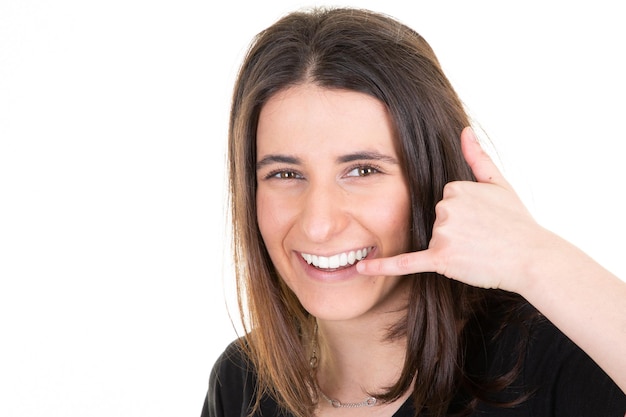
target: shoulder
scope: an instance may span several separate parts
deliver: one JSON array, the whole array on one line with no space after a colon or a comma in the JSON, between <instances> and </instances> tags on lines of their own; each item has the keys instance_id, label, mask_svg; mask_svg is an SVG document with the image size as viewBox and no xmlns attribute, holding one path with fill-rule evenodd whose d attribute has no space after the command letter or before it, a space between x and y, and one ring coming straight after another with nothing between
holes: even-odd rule
<instances>
[{"instance_id":1,"label":"shoulder","mask_svg":"<svg viewBox=\"0 0 626 417\"><path fill-rule=\"evenodd\" d=\"M245 339L237 339L229 344L222 354L218 358L215 363L212 370L210 382L217 387L227 386L231 387L245 384L249 378L253 377L253 372L251 368L250 363L244 350Z\"/></svg>"},{"instance_id":2,"label":"shoulder","mask_svg":"<svg viewBox=\"0 0 626 417\"><path fill-rule=\"evenodd\" d=\"M210 374L208 391L201 417L232 417L249 416L254 407L256 401L257 385L256 371L245 350L246 338L241 338L231 342L216 361ZM278 405L270 398L265 396L261 399L260 408L251 416L271 415L276 416L281 415L278 411Z\"/></svg>"},{"instance_id":3,"label":"shoulder","mask_svg":"<svg viewBox=\"0 0 626 417\"><path fill-rule=\"evenodd\" d=\"M505 330L496 344L494 360L508 355L513 346L519 346L519 341L525 339L526 343L522 352L522 361L516 381L508 388L518 394L523 393L529 394L528 400L521 405L533 415L552 416L576 416L623 417L626 412L626 396L619 388L593 360L547 319L540 317L524 328L513 326Z\"/></svg>"},{"instance_id":4,"label":"shoulder","mask_svg":"<svg viewBox=\"0 0 626 417\"><path fill-rule=\"evenodd\" d=\"M529 330L524 369L527 380L549 380L557 383L565 377L572 383L576 381L593 382L601 382L608 385L612 382L595 362L580 348L547 319L536 321Z\"/></svg>"},{"instance_id":5,"label":"shoulder","mask_svg":"<svg viewBox=\"0 0 626 417\"><path fill-rule=\"evenodd\" d=\"M529 385L537 387L538 392L549 392L544 395L546 401L550 402L557 409L565 409L574 410L581 415L608 416L617 416L622 417L626 412L626 395L588 355L550 322L545 320L534 326L531 333L524 369L524 377ZM571 410L570 415L576 414Z\"/></svg>"},{"instance_id":6,"label":"shoulder","mask_svg":"<svg viewBox=\"0 0 626 417\"><path fill-rule=\"evenodd\" d=\"M237 339L228 345L222 354L217 358L210 375L208 392L202 415L202 417L221 417L246 415L248 410L253 403L254 386L256 385L254 374L243 348L244 339Z\"/></svg>"}]
</instances>

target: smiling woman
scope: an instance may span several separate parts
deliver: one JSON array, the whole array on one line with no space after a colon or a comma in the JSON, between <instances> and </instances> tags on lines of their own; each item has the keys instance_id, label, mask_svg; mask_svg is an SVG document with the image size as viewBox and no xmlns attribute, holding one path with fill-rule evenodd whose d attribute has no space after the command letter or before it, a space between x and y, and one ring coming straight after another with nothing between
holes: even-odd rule
<instances>
[{"instance_id":1,"label":"smiling woman","mask_svg":"<svg viewBox=\"0 0 626 417\"><path fill-rule=\"evenodd\" d=\"M619 352L626 341L626 285L566 241L538 226L477 141L462 105L430 47L419 34L388 16L357 9L317 9L289 14L258 35L247 54L235 85L229 133L229 171L235 262L245 335L228 347L213 369L202 416L434 416L623 416L626 410L626 361Z\"/></svg>"}]
</instances>

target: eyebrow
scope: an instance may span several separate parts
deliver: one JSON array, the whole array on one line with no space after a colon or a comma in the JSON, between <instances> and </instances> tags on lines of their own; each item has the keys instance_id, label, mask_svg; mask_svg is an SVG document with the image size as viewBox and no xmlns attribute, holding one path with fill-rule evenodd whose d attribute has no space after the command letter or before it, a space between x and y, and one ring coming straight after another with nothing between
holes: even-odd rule
<instances>
[{"instance_id":1,"label":"eyebrow","mask_svg":"<svg viewBox=\"0 0 626 417\"><path fill-rule=\"evenodd\" d=\"M362 160L370 160L383 162L393 164L399 164L398 160L391 156L383 154L373 151L363 151L365 152L360 152L344 155L337 158L337 162L341 163L345 163Z\"/></svg>"},{"instance_id":2,"label":"eyebrow","mask_svg":"<svg viewBox=\"0 0 626 417\"><path fill-rule=\"evenodd\" d=\"M366 151L362 152L359 152L343 155L337 158L337 163L347 163L355 161L363 160L378 161L386 163L398 165L399 163L396 158L373 151ZM276 154L271 154L266 156L256 163L256 169L258 170L273 163L280 163L294 165L300 165L302 161L300 158L288 155Z\"/></svg>"},{"instance_id":3,"label":"eyebrow","mask_svg":"<svg viewBox=\"0 0 626 417\"><path fill-rule=\"evenodd\" d=\"M256 169L258 170L264 167L273 163L279 163L295 165L298 165L302 162L299 158L291 156L286 155L274 154L266 156L262 159L256 163Z\"/></svg>"}]
</instances>

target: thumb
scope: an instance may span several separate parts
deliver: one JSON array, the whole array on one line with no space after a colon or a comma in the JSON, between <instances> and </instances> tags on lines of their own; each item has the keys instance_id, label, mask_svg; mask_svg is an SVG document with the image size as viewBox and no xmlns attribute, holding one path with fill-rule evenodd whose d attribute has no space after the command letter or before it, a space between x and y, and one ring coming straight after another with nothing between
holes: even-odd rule
<instances>
[{"instance_id":1,"label":"thumb","mask_svg":"<svg viewBox=\"0 0 626 417\"><path fill-rule=\"evenodd\" d=\"M488 154L482 149L474 132L471 127L465 127L461 134L461 144L463 153L466 161L472 170L478 182L485 183L490 183L509 186L507 182Z\"/></svg>"}]
</instances>

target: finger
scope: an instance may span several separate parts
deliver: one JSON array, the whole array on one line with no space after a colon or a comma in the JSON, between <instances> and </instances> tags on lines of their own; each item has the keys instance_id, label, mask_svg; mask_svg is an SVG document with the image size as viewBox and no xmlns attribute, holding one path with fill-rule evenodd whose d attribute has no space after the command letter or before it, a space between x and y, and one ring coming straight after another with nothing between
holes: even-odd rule
<instances>
[{"instance_id":1,"label":"finger","mask_svg":"<svg viewBox=\"0 0 626 417\"><path fill-rule=\"evenodd\" d=\"M461 134L461 140L462 150L467 163L471 168L478 182L487 183L491 183L501 185L508 186L508 183L490 157L481 147L475 134L471 127L465 127Z\"/></svg>"},{"instance_id":2,"label":"finger","mask_svg":"<svg viewBox=\"0 0 626 417\"><path fill-rule=\"evenodd\" d=\"M358 272L364 275L380 275L397 276L423 272L435 272L435 263L432 254L429 250L418 251L420 252L405 253L391 257L385 258L368 259L360 261L356 266Z\"/></svg>"}]
</instances>

